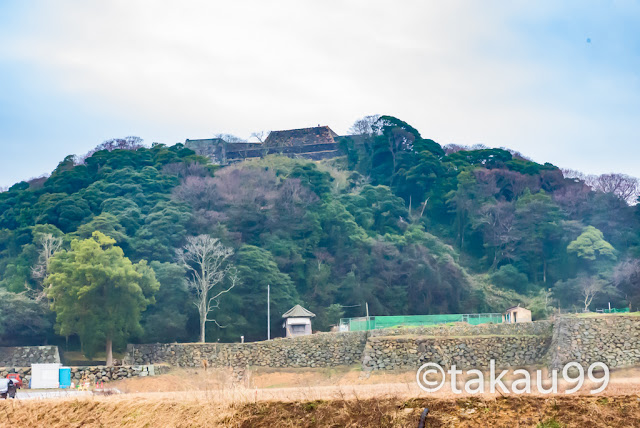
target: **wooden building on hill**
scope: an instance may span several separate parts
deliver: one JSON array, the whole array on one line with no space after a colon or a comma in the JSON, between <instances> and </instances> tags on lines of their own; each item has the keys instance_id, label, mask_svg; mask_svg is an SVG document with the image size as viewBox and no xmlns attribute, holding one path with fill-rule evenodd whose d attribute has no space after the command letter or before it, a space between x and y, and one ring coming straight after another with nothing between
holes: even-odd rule
<instances>
[{"instance_id":1,"label":"wooden building on hill","mask_svg":"<svg viewBox=\"0 0 640 428\"><path fill-rule=\"evenodd\" d=\"M340 156L341 152L337 141L339 136L327 126L320 126L316 127L276 131L270 132L264 143L238 142L228 142L221 138L200 139L194 140L189 139L185 140L185 146L194 151L199 155L208 157L215 164L225 165L246 159L257 158L270 154L278 154L294 158L298 157L313 160L318 160Z\"/></svg>"},{"instance_id":2,"label":"wooden building on hill","mask_svg":"<svg viewBox=\"0 0 640 428\"><path fill-rule=\"evenodd\" d=\"M270 132L264 144L269 150L269 154L276 153L292 157L300 157L313 160L319 160L338 156L341 154L339 150L337 139L338 135L327 126L319 126L317 127L275 131Z\"/></svg>"},{"instance_id":3,"label":"wooden building on hill","mask_svg":"<svg viewBox=\"0 0 640 428\"><path fill-rule=\"evenodd\" d=\"M245 159L258 158L264 155L264 147L261 143L241 142L228 142L221 138L213 138L209 139L199 139L195 140L187 139L184 146L194 151L199 155L208 157L213 164L226 165L230 163L237 162Z\"/></svg>"},{"instance_id":4,"label":"wooden building on hill","mask_svg":"<svg viewBox=\"0 0 640 428\"><path fill-rule=\"evenodd\" d=\"M316 127L287 130L275 131L270 132L264 144L271 147L311 146L309 145L328 144L334 144L338 135L327 126L320 126Z\"/></svg>"}]
</instances>

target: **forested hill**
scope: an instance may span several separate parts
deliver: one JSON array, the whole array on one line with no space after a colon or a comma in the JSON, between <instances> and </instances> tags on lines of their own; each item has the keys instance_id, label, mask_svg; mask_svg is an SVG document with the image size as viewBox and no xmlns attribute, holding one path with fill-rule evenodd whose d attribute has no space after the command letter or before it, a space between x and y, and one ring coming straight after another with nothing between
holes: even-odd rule
<instances>
[{"instance_id":1,"label":"forested hill","mask_svg":"<svg viewBox=\"0 0 640 428\"><path fill-rule=\"evenodd\" d=\"M283 335L279 316L298 302L316 314L314 329L326 330L342 316L363 316L366 301L372 315L498 312L518 303L531 307L535 317L543 318L557 308L574 309L640 306L640 214L627 187L634 180L614 175L586 182L574 175L568 179L555 165L541 165L503 149L444 148L399 119L387 116L362 119L354 127L359 135L340 140L344 157L318 162L272 156L219 168L181 145L141 147L137 144L104 144L82 162L71 156L64 159L49 177L16 184L0 196L0 336L4 344L58 341L47 299L36 298L43 285L42 236L61 236L64 249L75 239L86 239L96 230L114 239L132 262L147 260L160 284L154 302L142 315L143 332L130 340L154 342L189 341L198 339L198 314L175 253L191 235L209 234L235 250L231 260L238 272L239 285L224 296L214 314L218 325L208 328L207 340L265 339L266 287L271 286L273 336ZM610 180L622 180L624 185L614 186Z\"/></svg>"}]
</instances>

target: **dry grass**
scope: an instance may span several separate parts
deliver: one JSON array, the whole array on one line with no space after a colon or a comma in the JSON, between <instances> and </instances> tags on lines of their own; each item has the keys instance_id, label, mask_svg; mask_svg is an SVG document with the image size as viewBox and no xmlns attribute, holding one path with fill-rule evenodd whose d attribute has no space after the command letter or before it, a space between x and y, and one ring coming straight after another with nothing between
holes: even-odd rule
<instances>
[{"instance_id":1,"label":"dry grass","mask_svg":"<svg viewBox=\"0 0 640 428\"><path fill-rule=\"evenodd\" d=\"M636 316L640 316L640 312L613 313L606 313L589 312L585 313L580 313L567 315L571 317L582 318L600 318L615 317Z\"/></svg>"},{"instance_id":2,"label":"dry grass","mask_svg":"<svg viewBox=\"0 0 640 428\"><path fill-rule=\"evenodd\" d=\"M41 401L11 401L0 403L0 426L41 427L99 427L104 426L145 427L314 427L416 427L421 411L427 406L430 410L427 427L503 427L526 426L535 427L542 423L554 421L559 424L550 426L583 427L627 427L640 426L640 408L638 396L593 397L589 396L559 397L512 397L490 399L470 398L447 399L433 398L404 399L395 397L297 401L293 402L276 401L235 403L228 405L220 404L213 398L181 400L163 397L120 397Z\"/></svg>"},{"instance_id":3,"label":"dry grass","mask_svg":"<svg viewBox=\"0 0 640 428\"><path fill-rule=\"evenodd\" d=\"M255 368L246 371L246 378L241 386L248 388L268 389L287 388L314 388L328 386L341 386L400 383L415 383L415 372L394 372L378 371L365 378L359 367L346 367L314 369L304 368L297 369L293 368L287 369ZM132 378L112 383L109 385L127 393L142 392L199 391L220 390L229 389L233 378L231 369L210 369L206 371L201 369L173 369L170 373L160 376L141 378Z\"/></svg>"},{"instance_id":4,"label":"dry grass","mask_svg":"<svg viewBox=\"0 0 640 428\"><path fill-rule=\"evenodd\" d=\"M50 427L188 427L322 427L416 427L421 412L427 406L430 410L428 427L538 426L543 427L640 427L639 371L634 369L613 372L611 385L600 395L508 396L486 394L481 397L457 395L445 388L436 394L428 394L418 389L414 381L415 372L374 374L369 378L362 378L357 370L345 368L337 370L320 369L314 370L253 370L246 384L230 386L228 371L177 370L167 375L150 378L140 378L119 382L119 388L130 392L114 396L22 401L0 401L0 426Z\"/></svg>"},{"instance_id":5,"label":"dry grass","mask_svg":"<svg viewBox=\"0 0 640 428\"><path fill-rule=\"evenodd\" d=\"M416 384L415 371L374 371L367 375L354 367L339 367L341 368L297 369L281 369L255 368L247 371L247 378L240 384L233 384L231 370L220 369L214 370L175 369L166 375L142 378L133 378L109 384L125 393L156 393L185 392L198 396L204 393L214 393L233 397L250 392L257 395L259 400L335 399L345 394L349 396L376 397L386 393L396 396L419 396L423 393ZM640 388L640 368L612 369L610 382L603 394L616 395L635 394ZM441 397L459 397L452 393L450 387L446 386L436 396ZM597 386L587 380L581 390L587 392ZM561 394L568 386L561 380L559 390ZM506 386L514 377L505 376L504 378ZM535 375L532 379L532 389L535 394ZM465 377L459 376L460 388ZM543 370L543 378L547 378L546 370ZM489 376L485 373L485 382ZM532 373L535 368L529 367Z\"/></svg>"},{"instance_id":6,"label":"dry grass","mask_svg":"<svg viewBox=\"0 0 640 428\"><path fill-rule=\"evenodd\" d=\"M385 399L318 401L295 403L259 403L244 405L231 416L221 421L223 426L246 427L308 427L325 426L340 427L344 426L363 427L416 427L422 410L426 407L430 409L427 426L432 427L507 427L528 426L535 427L542 423L554 421L560 426L573 427L625 427L640 426L640 408L637 397L613 397L605 403L594 397L558 398L527 397L519 398L512 397L487 400L472 398L449 400L424 398L411 400Z\"/></svg>"}]
</instances>

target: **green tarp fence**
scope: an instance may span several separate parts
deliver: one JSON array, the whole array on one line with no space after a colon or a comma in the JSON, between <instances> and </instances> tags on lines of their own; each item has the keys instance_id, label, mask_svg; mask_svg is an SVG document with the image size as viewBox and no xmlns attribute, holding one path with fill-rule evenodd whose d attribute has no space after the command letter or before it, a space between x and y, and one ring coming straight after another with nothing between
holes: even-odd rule
<instances>
[{"instance_id":1,"label":"green tarp fence","mask_svg":"<svg viewBox=\"0 0 640 428\"><path fill-rule=\"evenodd\" d=\"M378 316L354 318L344 318L340 320L340 327L341 331L362 331L404 326L410 327L441 324L457 322L466 322L473 325L488 323L502 323L502 314L496 313L484 313L482 314L453 314L431 315L395 316Z\"/></svg>"},{"instance_id":2,"label":"green tarp fence","mask_svg":"<svg viewBox=\"0 0 640 428\"><path fill-rule=\"evenodd\" d=\"M626 313L630 312L629 308L627 308L629 307L625 308L617 309L619 308L604 309L603 308L602 313Z\"/></svg>"}]
</instances>

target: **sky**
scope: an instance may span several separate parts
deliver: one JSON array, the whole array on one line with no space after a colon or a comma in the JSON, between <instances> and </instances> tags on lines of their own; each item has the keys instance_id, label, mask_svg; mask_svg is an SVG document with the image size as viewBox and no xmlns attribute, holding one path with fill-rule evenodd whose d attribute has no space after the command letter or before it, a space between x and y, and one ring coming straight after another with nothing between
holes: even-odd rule
<instances>
[{"instance_id":1,"label":"sky","mask_svg":"<svg viewBox=\"0 0 640 428\"><path fill-rule=\"evenodd\" d=\"M170 144L227 132L247 139L252 132L328 125L339 134L346 134L354 120L369 114L389 114L400 118L441 144L484 145L516 149L536 161L596 174L618 172L640 176L640 1L460 1L294 0L290 1L140 0L44 0L22 1L0 0L0 187L51 172L67 154L84 154L106 139L134 135L150 142Z\"/></svg>"}]
</instances>

